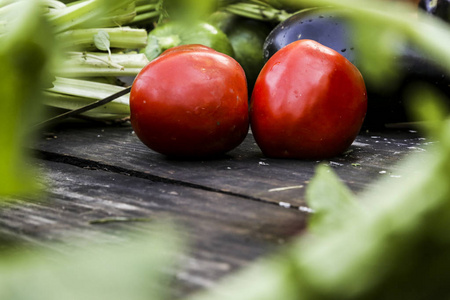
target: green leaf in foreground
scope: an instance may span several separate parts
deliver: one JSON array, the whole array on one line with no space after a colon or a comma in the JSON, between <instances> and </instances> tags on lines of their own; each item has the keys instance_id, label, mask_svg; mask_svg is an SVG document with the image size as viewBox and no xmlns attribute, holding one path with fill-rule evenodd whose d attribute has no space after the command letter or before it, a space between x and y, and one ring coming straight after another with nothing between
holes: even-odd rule
<instances>
[{"instance_id":1,"label":"green leaf in foreground","mask_svg":"<svg viewBox=\"0 0 450 300\"><path fill-rule=\"evenodd\" d=\"M0 37L0 92L1 96L0 107L0 195L8 195L29 192L32 187L34 174L30 169L25 151L25 144L30 142L30 127L38 120L41 109L41 91L44 85L52 82L48 75L49 65L52 57L53 41L52 30L39 13L41 2L34 0L21 0L9 5L6 16L1 16L8 20L2 28L4 32Z\"/></svg>"},{"instance_id":2,"label":"green leaf in foreground","mask_svg":"<svg viewBox=\"0 0 450 300\"><path fill-rule=\"evenodd\" d=\"M400 46L402 41L407 41L416 46L422 51L434 59L443 68L450 72L450 62L449 53L450 45L450 32L448 24L438 19L426 15L408 1L385 1L363 0L277 0L282 5L294 9L300 9L310 6L331 6L347 10L349 18L355 22L352 27L356 29L357 39L360 51L361 63L360 67L364 72L366 79L382 87L384 82L388 82L396 79L398 75L396 70L392 69L394 50Z\"/></svg>"},{"instance_id":3,"label":"green leaf in foreground","mask_svg":"<svg viewBox=\"0 0 450 300\"><path fill-rule=\"evenodd\" d=\"M314 211L309 220L309 230L318 234L329 231L333 231L340 227L342 223L351 219L354 214L364 213L358 205L352 193L347 186L345 186L331 169L324 165L320 165L317 170L315 176L308 186L306 193L306 200L309 207Z\"/></svg>"},{"instance_id":4,"label":"green leaf in foreground","mask_svg":"<svg viewBox=\"0 0 450 300\"><path fill-rule=\"evenodd\" d=\"M64 254L59 254L52 251L30 251L4 255L0 259L0 299L5 300L96 300L102 299L115 300L131 299L136 300L156 300L169 299L171 275L176 265L182 245L174 230L166 226L157 226L157 233L153 227L152 232L138 233L132 238L128 237L119 243L91 245L87 248L74 250Z\"/></svg>"},{"instance_id":5,"label":"green leaf in foreground","mask_svg":"<svg viewBox=\"0 0 450 300\"><path fill-rule=\"evenodd\" d=\"M320 170L309 192L309 203L333 222L317 221L311 225L319 229L338 224L333 230L320 231L320 236L303 235L282 251L255 264L238 274L226 280L214 290L193 296L189 300L251 300L274 299L295 300L342 299L386 300L395 299L421 300L450 298L448 283L450 276L450 236L448 232L450 221L450 119L443 121L440 108L429 102L429 95L420 93L422 119L433 122L428 131L439 141L423 153L412 155L399 166L401 178L386 178L358 197L358 202L365 213L350 213L351 217L342 222L347 215L339 205L347 202L345 194L339 187L326 187L327 182L334 186L336 181ZM364 26L369 22L378 26L388 35L394 31L413 41L429 54L436 58L450 74L450 32L445 23L422 16L412 17L413 7L381 1L351 0L279 0L284 4L297 8L307 5L331 5L348 9L357 26ZM326 202L336 208L344 215L335 220L337 214L323 206ZM380 40L368 40L365 50L375 46ZM344 210L353 212L352 205L344 204ZM372 63L378 68L378 62L384 63L382 57ZM339 196L329 195L334 190Z\"/></svg>"},{"instance_id":6,"label":"green leaf in foreground","mask_svg":"<svg viewBox=\"0 0 450 300\"><path fill-rule=\"evenodd\" d=\"M351 217L331 230L321 231L321 236L305 235L300 237L280 253L264 260L232 278L211 292L188 298L194 300L214 299L219 300L303 299L307 300L326 299L388 299L446 299L450 297L448 282L450 275L450 236L447 231L450 226L450 125L450 118L434 128L440 128L435 133L440 142L429 148L426 152L412 155L399 166L401 178L386 178L364 193L358 198L362 209L367 209L365 214L351 213ZM318 191L322 184L333 183L322 168L313 182L312 196L330 195ZM311 203L317 207L318 198ZM260 282L264 283L264 289L260 290ZM318 183L319 179L324 179L323 183ZM289 277L285 271L289 269Z\"/></svg>"}]
</instances>

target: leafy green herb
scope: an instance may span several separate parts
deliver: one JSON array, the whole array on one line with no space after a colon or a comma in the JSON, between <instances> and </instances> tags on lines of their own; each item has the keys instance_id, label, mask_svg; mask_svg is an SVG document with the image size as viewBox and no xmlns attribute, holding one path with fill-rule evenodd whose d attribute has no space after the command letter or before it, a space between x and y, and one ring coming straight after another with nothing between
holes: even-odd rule
<instances>
[{"instance_id":1,"label":"leafy green herb","mask_svg":"<svg viewBox=\"0 0 450 300\"><path fill-rule=\"evenodd\" d=\"M50 85L51 79L49 71L51 62L53 58L53 47L54 43L52 29L40 13L41 1L29 0L23 0L7 4L2 3L2 8L0 12L2 19L8 21L0 26L0 92L1 96L0 109L0 196L28 193L34 189L34 169L30 166L27 153L24 146L31 141L33 136L30 127L40 118L41 112L42 90L45 85Z\"/></svg>"},{"instance_id":2,"label":"leafy green herb","mask_svg":"<svg viewBox=\"0 0 450 300\"><path fill-rule=\"evenodd\" d=\"M100 50L108 52L108 56L109 62L113 67L117 67L123 71L124 67L119 65L112 62L111 52L110 45L110 37L108 33L102 30L101 30L95 35L94 36L94 43L96 47ZM94 57L96 57L95 54Z\"/></svg>"},{"instance_id":3,"label":"leafy green herb","mask_svg":"<svg viewBox=\"0 0 450 300\"><path fill-rule=\"evenodd\" d=\"M109 54L111 54L110 47L110 38L108 33L102 30L99 30L97 34L94 35L94 43L96 47L100 50L104 51L108 51Z\"/></svg>"},{"instance_id":4,"label":"leafy green herb","mask_svg":"<svg viewBox=\"0 0 450 300\"><path fill-rule=\"evenodd\" d=\"M316 234L321 234L329 230L336 230L353 214L360 214L364 212L358 206L353 194L340 180L332 170L324 164L317 168L315 176L308 186L306 193L306 199L309 206L314 212L309 220L309 229Z\"/></svg>"},{"instance_id":5,"label":"leafy green herb","mask_svg":"<svg viewBox=\"0 0 450 300\"><path fill-rule=\"evenodd\" d=\"M161 225L148 229L146 235L131 233L127 235L126 240L117 244L103 244L91 245L87 248L67 251L63 254L52 251L38 250L5 254L0 258L0 299L5 300L16 300L20 299L47 300L76 299L93 300L103 299L116 300L130 299L137 300L151 299L156 300L169 299L171 276L168 270L175 267L180 258L178 254L184 245L172 227Z\"/></svg>"}]
</instances>

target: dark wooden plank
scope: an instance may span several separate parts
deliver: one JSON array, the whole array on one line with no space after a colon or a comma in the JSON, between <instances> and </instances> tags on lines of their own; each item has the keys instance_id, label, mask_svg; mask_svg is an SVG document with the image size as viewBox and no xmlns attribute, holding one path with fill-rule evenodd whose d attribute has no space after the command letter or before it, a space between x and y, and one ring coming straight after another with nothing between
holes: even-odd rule
<instances>
[{"instance_id":1,"label":"dark wooden plank","mask_svg":"<svg viewBox=\"0 0 450 300\"><path fill-rule=\"evenodd\" d=\"M304 190L319 163L326 163L332 166L355 193L365 188L381 176L396 176L396 163L403 157L413 152L422 151L427 141L411 130L376 132L363 132L347 152L341 156L326 161L307 161L264 158L250 133L244 143L221 159L205 161L186 161L172 160L152 151L142 144L134 134L130 126L119 127L93 126L85 127L79 125L71 127L57 127L36 145L36 149L45 153L47 159L53 159L76 164L83 164L123 172L133 173L137 176L146 176L177 181L181 184L192 185L231 194L237 194L253 199L277 203L288 206L303 208L305 204L304 199Z\"/></svg>"},{"instance_id":2,"label":"dark wooden plank","mask_svg":"<svg viewBox=\"0 0 450 300\"><path fill-rule=\"evenodd\" d=\"M174 291L183 294L214 284L218 279L246 265L259 257L277 249L279 245L304 230L306 214L300 211L229 195L170 183L156 181L95 169L87 169L66 164L51 162L42 162L41 167L45 171L43 179L47 192L33 202L17 201L0 206L0 234L16 238L28 243L54 248L60 251L66 247L78 247L94 241L112 242L119 241L124 235L124 231L131 228L146 231L154 221L171 221L178 225L180 235L186 237L193 245L192 251L186 255L186 267L177 274L179 280ZM131 222L109 222L123 217Z\"/></svg>"}]
</instances>

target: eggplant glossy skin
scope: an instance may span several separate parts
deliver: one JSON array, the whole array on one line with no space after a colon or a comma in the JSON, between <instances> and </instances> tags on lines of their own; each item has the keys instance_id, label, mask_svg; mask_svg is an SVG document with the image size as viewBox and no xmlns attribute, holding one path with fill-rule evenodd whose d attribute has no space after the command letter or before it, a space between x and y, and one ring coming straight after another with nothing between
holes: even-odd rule
<instances>
[{"instance_id":1,"label":"eggplant glossy skin","mask_svg":"<svg viewBox=\"0 0 450 300\"><path fill-rule=\"evenodd\" d=\"M447 22L450 22L450 0L421 0L419 3L419 7L428 13L442 19Z\"/></svg>"},{"instance_id":2,"label":"eggplant glossy skin","mask_svg":"<svg viewBox=\"0 0 450 300\"><path fill-rule=\"evenodd\" d=\"M368 96L368 109L364 126L372 128L381 127L388 123L409 122L404 102L407 91L409 87L422 83L435 87L445 95L450 96L450 75L445 72L433 58L425 55L417 48L409 44L405 44L395 55L393 68L397 69L401 76L394 89L393 83L387 80L383 85L384 89L378 85L374 87L371 82L366 80L366 84ZM263 49L265 59L268 60L272 55L285 46L299 39L310 39L318 42L340 53L357 67L365 78L361 62L358 59L358 46L350 23L341 11L334 9L321 8L301 11L277 25L267 37Z\"/></svg>"},{"instance_id":3,"label":"eggplant glossy skin","mask_svg":"<svg viewBox=\"0 0 450 300\"><path fill-rule=\"evenodd\" d=\"M320 43L338 52L354 64L356 63L356 56L354 52L353 39L353 35L347 20L342 15L339 10L334 10L315 8L302 11L292 16L276 26L267 37L264 46L264 57L266 61L276 52L285 46L299 39L309 39Z\"/></svg>"}]
</instances>

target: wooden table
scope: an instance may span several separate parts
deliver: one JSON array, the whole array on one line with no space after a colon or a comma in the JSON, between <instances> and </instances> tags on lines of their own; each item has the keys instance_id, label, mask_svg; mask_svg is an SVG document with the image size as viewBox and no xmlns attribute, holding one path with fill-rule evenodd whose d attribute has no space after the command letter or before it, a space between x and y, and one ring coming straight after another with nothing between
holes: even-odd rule
<instances>
[{"instance_id":1,"label":"wooden table","mask_svg":"<svg viewBox=\"0 0 450 300\"><path fill-rule=\"evenodd\" d=\"M169 219L181 226L179 231L193 243L185 268L178 273L174 297L212 286L221 278L249 264L257 258L270 253L303 231L310 211L305 202L305 191L317 165L322 162L330 165L347 185L356 193L371 185L381 176L396 177L396 163L406 155L421 150L428 141L412 130L385 130L381 132L362 132L350 149L341 156L326 161L305 161L264 158L250 133L241 146L219 159L199 161L171 160L150 150L140 142L129 125L110 126L87 123L63 123L53 128L38 140L34 148L47 192L35 202L20 201L3 205L0 209L0 241L18 241L26 245L50 246L57 242L73 247L72 240L109 241L121 236L125 230L147 226L148 221Z\"/></svg>"}]
</instances>

